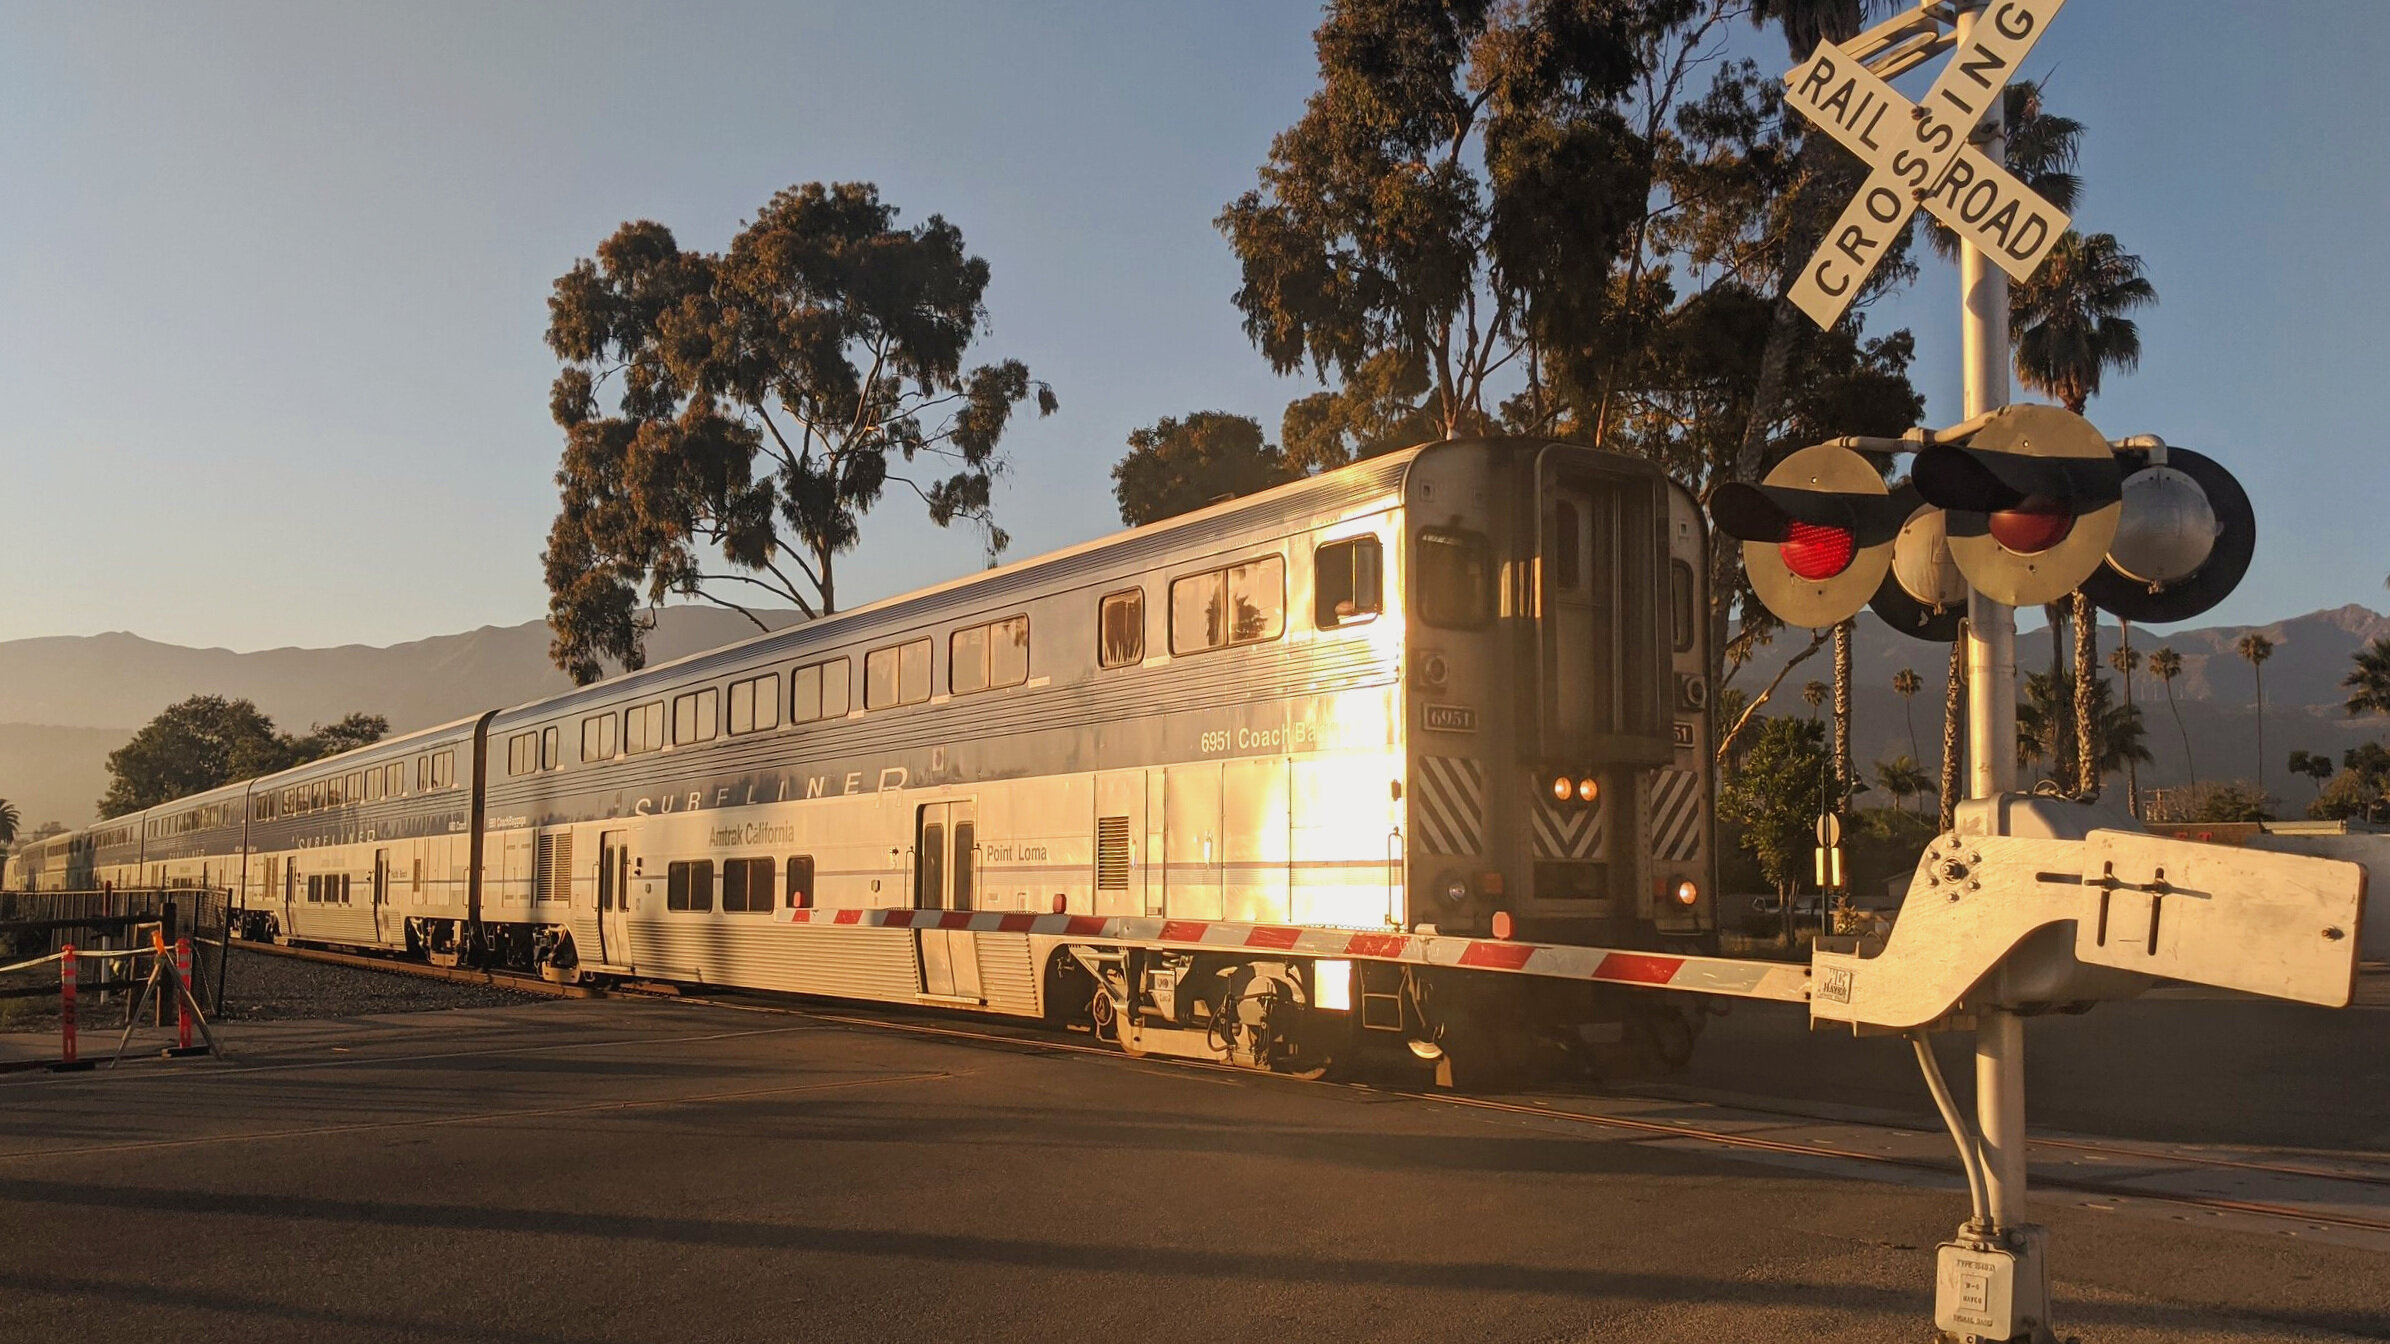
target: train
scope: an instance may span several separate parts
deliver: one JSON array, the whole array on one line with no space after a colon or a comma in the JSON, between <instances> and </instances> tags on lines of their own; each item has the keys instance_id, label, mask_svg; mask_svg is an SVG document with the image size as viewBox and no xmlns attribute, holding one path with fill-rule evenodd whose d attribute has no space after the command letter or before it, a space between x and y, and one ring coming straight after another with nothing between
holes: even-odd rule
<instances>
[{"instance_id":1,"label":"train","mask_svg":"<svg viewBox=\"0 0 2390 1344\"><path fill-rule=\"evenodd\" d=\"M1127 1050L1312 1071L1381 1047L1423 1058L1575 1058L1624 1049L1680 1062L1700 1024L1696 1000L1387 958L1316 955L1385 935L1705 953L1717 934L1706 522L1692 494L1649 462L1560 442L1484 437L1422 445L695 655L401 736L18 848L4 874L9 888L205 886L230 890L242 936L528 970L563 980L637 979L946 1008L1080 1025Z\"/></svg>"}]
</instances>

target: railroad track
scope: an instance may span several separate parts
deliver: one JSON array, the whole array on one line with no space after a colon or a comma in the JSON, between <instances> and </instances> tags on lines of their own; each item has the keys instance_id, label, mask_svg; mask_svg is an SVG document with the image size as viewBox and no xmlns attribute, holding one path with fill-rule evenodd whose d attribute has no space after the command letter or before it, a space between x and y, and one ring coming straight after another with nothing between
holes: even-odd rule
<instances>
[{"instance_id":1,"label":"railroad track","mask_svg":"<svg viewBox=\"0 0 2390 1344\"><path fill-rule=\"evenodd\" d=\"M1128 1058L1114 1048L1065 1039L1039 1027L923 1021L901 1008L831 1008L753 997L746 991L692 994L667 985L597 987L561 984L525 973L447 967L318 949L249 943L248 950L365 969L509 989L561 998L647 998L743 1011L782 1014L859 1028L1058 1053L1080 1053L1116 1060ZM1573 1109L1565 1105L1355 1083L1287 1079L1290 1085L1363 1090L1427 1103L1672 1140L1687 1140L1724 1149L1886 1166L1962 1180L1956 1157L1930 1159L1648 1118ZM2390 1235L2390 1220L2265 1201L2185 1193L2075 1175L2036 1173L2035 1188L2288 1222ZM2132 1148L2076 1139L2034 1138L2034 1147L2143 1166L2166 1163L2371 1187L2390 1187L2390 1170L2337 1169L2313 1164ZM1706 1101L1687 1094L1629 1093L1620 1096L1704 1106L1720 1112L1737 1111L1909 1135L1939 1132L1928 1125L1824 1115L1792 1109ZM1251 1069L1149 1056L1139 1062L1252 1076Z\"/></svg>"}]
</instances>

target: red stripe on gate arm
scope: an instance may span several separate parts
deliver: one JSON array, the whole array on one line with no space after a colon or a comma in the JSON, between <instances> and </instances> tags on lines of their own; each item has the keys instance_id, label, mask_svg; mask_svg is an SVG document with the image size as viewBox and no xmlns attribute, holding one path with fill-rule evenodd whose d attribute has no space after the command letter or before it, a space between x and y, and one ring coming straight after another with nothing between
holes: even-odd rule
<instances>
[{"instance_id":1,"label":"red stripe on gate arm","mask_svg":"<svg viewBox=\"0 0 2390 1344\"><path fill-rule=\"evenodd\" d=\"M1660 985L1668 984L1684 963L1684 958L1626 952L1612 952L1605 955L1594 971L1594 978L1598 979Z\"/></svg>"},{"instance_id":2,"label":"red stripe on gate arm","mask_svg":"<svg viewBox=\"0 0 2390 1344\"><path fill-rule=\"evenodd\" d=\"M1256 926L1249 930L1245 941L1247 946L1286 949L1294 947L1301 933L1298 928L1278 926Z\"/></svg>"},{"instance_id":3,"label":"red stripe on gate arm","mask_svg":"<svg viewBox=\"0 0 2390 1344\"><path fill-rule=\"evenodd\" d=\"M1202 942L1207 924L1201 921L1166 920L1161 927L1160 940L1170 942Z\"/></svg>"},{"instance_id":4,"label":"red stripe on gate arm","mask_svg":"<svg viewBox=\"0 0 2390 1344\"><path fill-rule=\"evenodd\" d=\"M916 911L909 909L895 909L878 912L885 927L907 928L915 927Z\"/></svg>"},{"instance_id":5,"label":"red stripe on gate arm","mask_svg":"<svg viewBox=\"0 0 2390 1344\"><path fill-rule=\"evenodd\" d=\"M969 929L972 919L972 913L968 911L947 911L939 914L936 925L942 929Z\"/></svg>"},{"instance_id":6,"label":"red stripe on gate arm","mask_svg":"<svg viewBox=\"0 0 2390 1344\"><path fill-rule=\"evenodd\" d=\"M1492 969L1519 970L1525 966L1534 949L1532 945L1474 940L1462 952L1458 965Z\"/></svg>"},{"instance_id":7,"label":"red stripe on gate arm","mask_svg":"<svg viewBox=\"0 0 2390 1344\"><path fill-rule=\"evenodd\" d=\"M851 908L837 910L834 922L838 924L850 925L860 923L865 912L861 909Z\"/></svg>"},{"instance_id":8,"label":"red stripe on gate arm","mask_svg":"<svg viewBox=\"0 0 2390 1344\"><path fill-rule=\"evenodd\" d=\"M1024 933L1032 931L1037 917L1029 914L1003 914L999 920L999 931L1009 933Z\"/></svg>"},{"instance_id":9,"label":"red stripe on gate arm","mask_svg":"<svg viewBox=\"0 0 2390 1344\"><path fill-rule=\"evenodd\" d=\"M1108 921L1105 917L1095 916L1069 916L1065 934L1076 936L1102 936L1105 932Z\"/></svg>"},{"instance_id":10,"label":"red stripe on gate arm","mask_svg":"<svg viewBox=\"0 0 2390 1344\"><path fill-rule=\"evenodd\" d=\"M1349 936L1346 951L1351 956L1382 958L1401 958L1407 946L1408 938L1400 934L1358 933Z\"/></svg>"}]
</instances>

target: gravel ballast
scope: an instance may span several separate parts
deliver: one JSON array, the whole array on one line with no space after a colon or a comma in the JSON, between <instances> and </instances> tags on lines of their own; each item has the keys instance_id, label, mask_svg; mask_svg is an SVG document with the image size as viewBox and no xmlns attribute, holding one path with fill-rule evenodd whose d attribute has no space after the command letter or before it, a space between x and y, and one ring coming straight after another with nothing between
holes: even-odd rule
<instances>
[{"instance_id":1,"label":"gravel ballast","mask_svg":"<svg viewBox=\"0 0 2390 1344\"><path fill-rule=\"evenodd\" d=\"M455 982L379 970L324 963L251 950L234 943L225 973L222 1020L233 1022L347 1017L515 1005L541 997L499 987ZM27 1032L57 1029L56 997L43 997L0 1001L0 1032ZM121 997L102 1005L87 992L77 1002L84 1027L121 1026L125 1009ZM194 972L202 1005L213 1005L218 951L205 947ZM29 982L21 975L8 977L11 985ZM54 968L36 974L55 975Z\"/></svg>"}]
</instances>

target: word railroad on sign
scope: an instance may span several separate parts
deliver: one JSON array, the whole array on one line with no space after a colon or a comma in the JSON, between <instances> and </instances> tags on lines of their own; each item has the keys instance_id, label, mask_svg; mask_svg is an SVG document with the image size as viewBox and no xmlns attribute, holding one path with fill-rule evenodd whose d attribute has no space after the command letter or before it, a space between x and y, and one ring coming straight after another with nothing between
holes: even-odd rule
<instances>
[{"instance_id":1,"label":"word railroad on sign","mask_svg":"<svg viewBox=\"0 0 2390 1344\"><path fill-rule=\"evenodd\" d=\"M1921 205L2017 281L2028 279L2068 227L2069 218L1971 143L1976 126L1994 109L2022 60L2064 0L1992 0L1963 47L1952 46L1952 55L1920 103L1911 103L1861 57L1875 47L1880 65L1905 69L1922 44L1912 39L1885 46L1877 35L1899 24L1913 32L1919 16L1910 16L1839 46L1825 43L1784 77L1787 102L1869 165L1870 175L1825 236L1789 291L1793 303L1824 328L1836 323Z\"/></svg>"}]
</instances>

